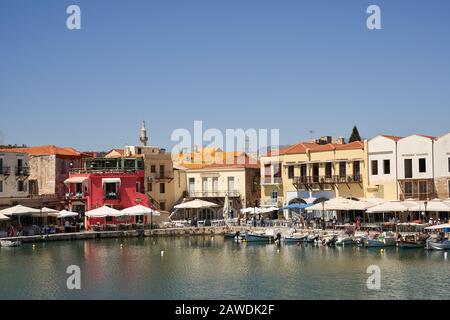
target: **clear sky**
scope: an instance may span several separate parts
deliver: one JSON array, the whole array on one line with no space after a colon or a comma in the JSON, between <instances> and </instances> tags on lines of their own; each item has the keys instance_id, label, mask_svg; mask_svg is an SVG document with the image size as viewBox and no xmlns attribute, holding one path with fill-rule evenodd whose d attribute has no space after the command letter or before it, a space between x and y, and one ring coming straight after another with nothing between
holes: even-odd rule
<instances>
[{"instance_id":1,"label":"clear sky","mask_svg":"<svg viewBox=\"0 0 450 320\"><path fill-rule=\"evenodd\" d=\"M44 0L40 1L0 0L0 143L71 146L84 150L104 150L138 142L140 122L146 120L152 145L171 147L170 134L177 128L193 129L193 120L202 120L204 128L279 128L281 144L294 143L311 137L310 130L316 131L313 135L349 136L353 125L357 125L362 136L368 138L381 134L407 135L414 133L441 135L450 129L450 0L369 1L357 0L152 0L88 1ZM81 7L82 30L66 29L66 7L75 3ZM381 6L382 30L368 30L366 26L367 8L371 3Z\"/></svg>"}]
</instances>

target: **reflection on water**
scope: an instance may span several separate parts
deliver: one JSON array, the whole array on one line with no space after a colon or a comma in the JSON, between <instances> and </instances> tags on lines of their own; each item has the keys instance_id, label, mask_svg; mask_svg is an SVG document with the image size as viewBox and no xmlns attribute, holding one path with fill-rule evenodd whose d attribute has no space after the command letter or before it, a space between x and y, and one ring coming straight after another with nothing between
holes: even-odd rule
<instances>
[{"instance_id":1,"label":"reflection on water","mask_svg":"<svg viewBox=\"0 0 450 320\"><path fill-rule=\"evenodd\" d=\"M444 259L444 253L420 249L400 250L396 248L366 249L353 246L331 248L314 245L282 245L250 243L236 243L217 236L200 237L125 239L108 239L84 241L28 244L18 248L0 248L0 299L78 299L82 298L99 299L449 299L448 286L449 261ZM70 265L80 265L82 272L82 289L70 291L66 287L66 268ZM381 269L381 291L367 290L366 282L369 275L365 271L369 265L378 265Z\"/></svg>"}]
</instances>

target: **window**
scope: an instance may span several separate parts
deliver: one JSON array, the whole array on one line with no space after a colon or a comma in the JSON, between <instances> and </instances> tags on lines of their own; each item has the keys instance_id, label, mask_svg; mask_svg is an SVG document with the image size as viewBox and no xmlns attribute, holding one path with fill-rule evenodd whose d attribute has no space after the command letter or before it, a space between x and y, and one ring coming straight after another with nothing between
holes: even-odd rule
<instances>
[{"instance_id":1,"label":"window","mask_svg":"<svg viewBox=\"0 0 450 320\"><path fill-rule=\"evenodd\" d=\"M301 164L300 169L300 176L302 177L306 177L307 175L307 165L305 164Z\"/></svg>"},{"instance_id":2,"label":"window","mask_svg":"<svg viewBox=\"0 0 450 320\"><path fill-rule=\"evenodd\" d=\"M189 178L189 182L188 189L189 193L193 194L195 191L195 178Z\"/></svg>"},{"instance_id":3,"label":"window","mask_svg":"<svg viewBox=\"0 0 450 320\"><path fill-rule=\"evenodd\" d=\"M360 165L360 161L354 161L353 164L353 175L355 180L360 180L361 176Z\"/></svg>"},{"instance_id":4,"label":"window","mask_svg":"<svg viewBox=\"0 0 450 320\"><path fill-rule=\"evenodd\" d=\"M376 160L372 160L371 163L371 174L374 175L378 175L378 161Z\"/></svg>"},{"instance_id":5,"label":"window","mask_svg":"<svg viewBox=\"0 0 450 320\"><path fill-rule=\"evenodd\" d=\"M164 210L165 212L166 208L166 203L163 201L162 200L159 204L159 206L160 210Z\"/></svg>"},{"instance_id":6,"label":"window","mask_svg":"<svg viewBox=\"0 0 450 320\"><path fill-rule=\"evenodd\" d=\"M212 180L212 191L214 192L218 192L218 177L213 177Z\"/></svg>"},{"instance_id":7,"label":"window","mask_svg":"<svg viewBox=\"0 0 450 320\"><path fill-rule=\"evenodd\" d=\"M0 193L3 192L3 181L0 181Z\"/></svg>"},{"instance_id":8,"label":"window","mask_svg":"<svg viewBox=\"0 0 450 320\"><path fill-rule=\"evenodd\" d=\"M37 180L29 180L29 191L31 195L38 195L38 184Z\"/></svg>"},{"instance_id":9,"label":"window","mask_svg":"<svg viewBox=\"0 0 450 320\"><path fill-rule=\"evenodd\" d=\"M140 148L137 149L137 154L141 154L142 153L142 149Z\"/></svg>"},{"instance_id":10,"label":"window","mask_svg":"<svg viewBox=\"0 0 450 320\"><path fill-rule=\"evenodd\" d=\"M160 193L163 194L165 193L165 183L160 183Z\"/></svg>"},{"instance_id":11,"label":"window","mask_svg":"<svg viewBox=\"0 0 450 320\"><path fill-rule=\"evenodd\" d=\"M117 199L119 198L118 187L118 183L112 182L109 183L105 183L104 186L104 194L106 199Z\"/></svg>"},{"instance_id":12,"label":"window","mask_svg":"<svg viewBox=\"0 0 450 320\"><path fill-rule=\"evenodd\" d=\"M271 194L271 197L272 201L277 201L278 197L278 193L277 191L273 191Z\"/></svg>"},{"instance_id":13,"label":"window","mask_svg":"<svg viewBox=\"0 0 450 320\"><path fill-rule=\"evenodd\" d=\"M385 159L384 161L383 159L383 173L386 174L390 174L390 161L389 159Z\"/></svg>"},{"instance_id":14,"label":"window","mask_svg":"<svg viewBox=\"0 0 450 320\"><path fill-rule=\"evenodd\" d=\"M18 183L18 192L22 192L25 191L25 185L23 180L19 180Z\"/></svg>"},{"instance_id":15,"label":"window","mask_svg":"<svg viewBox=\"0 0 450 320\"><path fill-rule=\"evenodd\" d=\"M279 181L281 178L281 174L280 163L275 163L277 164L273 164L273 170L274 174L275 182Z\"/></svg>"},{"instance_id":16,"label":"window","mask_svg":"<svg viewBox=\"0 0 450 320\"><path fill-rule=\"evenodd\" d=\"M448 172L450 172L450 156L448 159Z\"/></svg>"},{"instance_id":17,"label":"window","mask_svg":"<svg viewBox=\"0 0 450 320\"><path fill-rule=\"evenodd\" d=\"M150 169L151 173L156 173L156 165L151 165L151 171Z\"/></svg>"},{"instance_id":18,"label":"window","mask_svg":"<svg viewBox=\"0 0 450 320\"><path fill-rule=\"evenodd\" d=\"M140 193L141 191L141 185L139 181L136 181L136 192Z\"/></svg>"},{"instance_id":19,"label":"window","mask_svg":"<svg viewBox=\"0 0 450 320\"><path fill-rule=\"evenodd\" d=\"M312 168L313 183L314 182L319 182L319 163L313 163Z\"/></svg>"},{"instance_id":20,"label":"window","mask_svg":"<svg viewBox=\"0 0 450 320\"><path fill-rule=\"evenodd\" d=\"M160 165L160 177L164 177L165 175L164 174L165 170L165 166L164 165Z\"/></svg>"},{"instance_id":21,"label":"window","mask_svg":"<svg viewBox=\"0 0 450 320\"><path fill-rule=\"evenodd\" d=\"M202 192L206 193L207 191L208 193L208 178L202 178Z\"/></svg>"},{"instance_id":22,"label":"window","mask_svg":"<svg viewBox=\"0 0 450 320\"><path fill-rule=\"evenodd\" d=\"M0 158L0 175L3 171L3 158ZM449 167L450 165L450 157L449 159Z\"/></svg>"},{"instance_id":23,"label":"window","mask_svg":"<svg viewBox=\"0 0 450 320\"><path fill-rule=\"evenodd\" d=\"M405 197L407 198L411 198L413 194L413 183L411 182L405 182L404 186L405 188Z\"/></svg>"},{"instance_id":24,"label":"window","mask_svg":"<svg viewBox=\"0 0 450 320\"><path fill-rule=\"evenodd\" d=\"M342 179L342 177L346 177L346 162L340 162L339 165L339 175Z\"/></svg>"},{"instance_id":25,"label":"window","mask_svg":"<svg viewBox=\"0 0 450 320\"><path fill-rule=\"evenodd\" d=\"M294 177L294 171L295 167L293 166L288 166L288 177L289 179L293 179Z\"/></svg>"},{"instance_id":26,"label":"window","mask_svg":"<svg viewBox=\"0 0 450 320\"><path fill-rule=\"evenodd\" d=\"M421 173L425 173L426 171L426 159L424 158L419 158L419 172Z\"/></svg>"},{"instance_id":27,"label":"window","mask_svg":"<svg viewBox=\"0 0 450 320\"><path fill-rule=\"evenodd\" d=\"M266 183L270 183L271 181L271 165L269 164L265 164L264 167L264 179Z\"/></svg>"},{"instance_id":28,"label":"window","mask_svg":"<svg viewBox=\"0 0 450 320\"><path fill-rule=\"evenodd\" d=\"M426 199L426 197L428 193L428 189L427 182L425 181L419 181L419 198L422 199Z\"/></svg>"},{"instance_id":29,"label":"window","mask_svg":"<svg viewBox=\"0 0 450 320\"><path fill-rule=\"evenodd\" d=\"M332 163L330 162L326 162L325 165L325 174L326 178L331 178L332 176Z\"/></svg>"},{"instance_id":30,"label":"window","mask_svg":"<svg viewBox=\"0 0 450 320\"><path fill-rule=\"evenodd\" d=\"M147 192L152 192L152 188L153 184L152 182L148 182L147 185Z\"/></svg>"},{"instance_id":31,"label":"window","mask_svg":"<svg viewBox=\"0 0 450 320\"><path fill-rule=\"evenodd\" d=\"M232 192L235 191L234 182L234 177L228 177L227 181L228 183L228 192Z\"/></svg>"},{"instance_id":32,"label":"window","mask_svg":"<svg viewBox=\"0 0 450 320\"><path fill-rule=\"evenodd\" d=\"M412 170L412 159L404 159L404 175L407 180L407 178L411 178L413 177Z\"/></svg>"}]
</instances>

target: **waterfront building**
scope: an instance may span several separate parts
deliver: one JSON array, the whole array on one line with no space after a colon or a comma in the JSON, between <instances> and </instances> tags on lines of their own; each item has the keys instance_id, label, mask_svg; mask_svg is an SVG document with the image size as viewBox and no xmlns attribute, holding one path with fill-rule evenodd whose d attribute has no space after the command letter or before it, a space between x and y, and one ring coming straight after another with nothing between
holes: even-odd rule
<instances>
[{"instance_id":1,"label":"waterfront building","mask_svg":"<svg viewBox=\"0 0 450 320\"><path fill-rule=\"evenodd\" d=\"M397 162L398 162L397 147L398 141L403 137L386 135L380 135L371 139L367 142L368 148L367 156L368 154L368 177L367 196L381 198L387 200L398 200L398 196L399 192Z\"/></svg>"},{"instance_id":2,"label":"waterfront building","mask_svg":"<svg viewBox=\"0 0 450 320\"><path fill-rule=\"evenodd\" d=\"M297 203L311 203L337 197L359 198L365 196L365 173L366 167L364 143L359 141L346 144L342 139L333 142L329 136L313 142L302 142L280 150L278 155L274 155L261 158L261 173L262 177L261 190L261 206L282 206Z\"/></svg>"},{"instance_id":3,"label":"waterfront building","mask_svg":"<svg viewBox=\"0 0 450 320\"><path fill-rule=\"evenodd\" d=\"M437 197L441 199L450 199L450 133L447 134L440 137L434 142L434 170L435 188Z\"/></svg>"},{"instance_id":4,"label":"waterfront building","mask_svg":"<svg viewBox=\"0 0 450 320\"><path fill-rule=\"evenodd\" d=\"M29 180L29 159L27 153L23 153L4 150L6 151L0 151L0 209L16 205L17 204L24 204L29 202L29 191L28 186Z\"/></svg>"},{"instance_id":5,"label":"waterfront building","mask_svg":"<svg viewBox=\"0 0 450 320\"><path fill-rule=\"evenodd\" d=\"M27 203L31 206L45 206L63 210L65 192L64 181L68 178L70 169L80 167L82 159L85 155L72 148L63 148L51 145L46 146L24 147L8 149L6 150L27 154L28 156L28 164L25 169L28 175L28 191L30 196L37 203Z\"/></svg>"},{"instance_id":6,"label":"waterfront building","mask_svg":"<svg viewBox=\"0 0 450 320\"><path fill-rule=\"evenodd\" d=\"M217 219L222 218L222 209L225 203L226 196L229 200L230 210L230 217L238 217L240 209L257 205L260 193L260 178L259 165L258 161L244 154L240 155L242 156L225 159L216 163L183 163L187 170L187 196L186 200L201 199L218 204L219 208L209 208L200 210L200 219ZM228 153L221 154L226 157Z\"/></svg>"},{"instance_id":7,"label":"waterfront building","mask_svg":"<svg viewBox=\"0 0 450 320\"><path fill-rule=\"evenodd\" d=\"M71 169L69 176L64 182L66 186L66 193L65 195L68 207L72 211L81 213L104 206L105 205L119 210L139 204L150 207L144 189L144 165L142 157L122 157L120 158L90 158L84 159L81 167L77 168Z\"/></svg>"}]
</instances>

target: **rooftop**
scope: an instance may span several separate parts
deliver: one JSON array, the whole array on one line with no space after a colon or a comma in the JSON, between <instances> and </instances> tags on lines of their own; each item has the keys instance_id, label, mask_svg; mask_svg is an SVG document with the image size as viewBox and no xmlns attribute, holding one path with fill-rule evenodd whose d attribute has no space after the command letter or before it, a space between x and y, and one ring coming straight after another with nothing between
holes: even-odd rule
<instances>
[{"instance_id":1,"label":"rooftop","mask_svg":"<svg viewBox=\"0 0 450 320\"><path fill-rule=\"evenodd\" d=\"M31 155L54 155L70 157L80 157L84 155L75 149L70 147L59 147L52 145L44 145L46 146L23 147L3 149L0 149L3 153L3 151L27 153Z\"/></svg>"}]
</instances>

